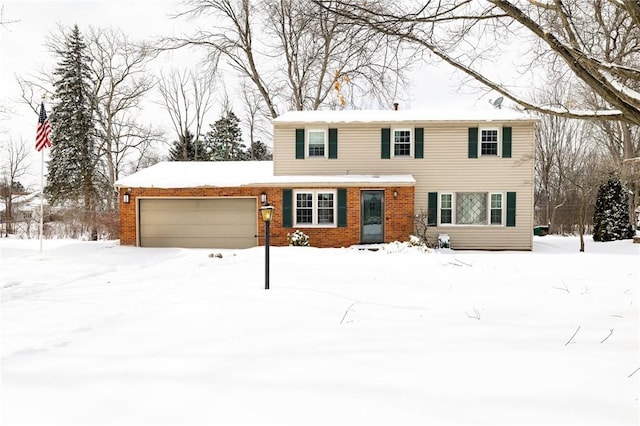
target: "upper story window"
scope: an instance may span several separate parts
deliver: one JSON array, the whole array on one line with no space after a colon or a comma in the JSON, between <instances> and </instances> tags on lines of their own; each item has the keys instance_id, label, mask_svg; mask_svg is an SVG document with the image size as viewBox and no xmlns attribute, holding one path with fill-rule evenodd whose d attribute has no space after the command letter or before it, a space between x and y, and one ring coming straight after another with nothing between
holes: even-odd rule
<instances>
[{"instance_id":1,"label":"upper story window","mask_svg":"<svg viewBox=\"0 0 640 426\"><path fill-rule=\"evenodd\" d=\"M481 142L480 151L481 155L499 156L498 145L498 136L499 132L498 129L481 129Z\"/></svg>"},{"instance_id":2,"label":"upper story window","mask_svg":"<svg viewBox=\"0 0 640 426\"><path fill-rule=\"evenodd\" d=\"M404 156L407 157L411 156L411 133L412 133L410 129L393 129L393 153L394 157L400 157Z\"/></svg>"},{"instance_id":3,"label":"upper story window","mask_svg":"<svg viewBox=\"0 0 640 426\"><path fill-rule=\"evenodd\" d=\"M327 142L326 131L319 129L308 130L307 143L307 157L325 157L327 149L326 146Z\"/></svg>"}]
</instances>

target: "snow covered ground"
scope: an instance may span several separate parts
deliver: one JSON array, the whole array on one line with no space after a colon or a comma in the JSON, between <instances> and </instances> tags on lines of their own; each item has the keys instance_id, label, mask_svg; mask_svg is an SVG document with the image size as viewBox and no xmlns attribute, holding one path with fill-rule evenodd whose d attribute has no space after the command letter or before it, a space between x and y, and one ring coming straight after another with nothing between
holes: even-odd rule
<instances>
[{"instance_id":1,"label":"snow covered ground","mask_svg":"<svg viewBox=\"0 0 640 426\"><path fill-rule=\"evenodd\" d=\"M536 237L533 252L422 251L399 244L384 245L379 251L298 247L271 248L271 290L264 290L264 249L228 250L123 248L116 242L44 241L44 254L38 252L38 241L1 239L1 425L374 425L535 424L614 425L639 423L640 371L639 343L640 245L629 242L595 243L588 237L586 253L579 253L577 238Z\"/></svg>"}]
</instances>

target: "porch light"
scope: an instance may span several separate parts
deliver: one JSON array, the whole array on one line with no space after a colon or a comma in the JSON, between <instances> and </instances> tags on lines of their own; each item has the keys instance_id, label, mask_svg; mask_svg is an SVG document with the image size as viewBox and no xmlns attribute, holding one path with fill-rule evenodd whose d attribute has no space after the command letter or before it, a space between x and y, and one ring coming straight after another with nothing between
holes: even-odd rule
<instances>
[{"instance_id":1,"label":"porch light","mask_svg":"<svg viewBox=\"0 0 640 426\"><path fill-rule=\"evenodd\" d=\"M125 204L129 204L130 200L130 196L129 192L125 192L123 195L123 203Z\"/></svg>"},{"instance_id":2,"label":"porch light","mask_svg":"<svg viewBox=\"0 0 640 426\"><path fill-rule=\"evenodd\" d=\"M267 198L266 193L262 192L260 196L261 203L263 206L267 204Z\"/></svg>"},{"instance_id":3,"label":"porch light","mask_svg":"<svg viewBox=\"0 0 640 426\"><path fill-rule=\"evenodd\" d=\"M393 193L393 198L396 199L397 199L398 195L398 194L397 190L394 190Z\"/></svg>"},{"instance_id":4,"label":"porch light","mask_svg":"<svg viewBox=\"0 0 640 426\"><path fill-rule=\"evenodd\" d=\"M268 290L269 288L269 249L270 225L273 215L274 207L270 205L265 205L259 209L262 219L265 224L265 289Z\"/></svg>"}]
</instances>

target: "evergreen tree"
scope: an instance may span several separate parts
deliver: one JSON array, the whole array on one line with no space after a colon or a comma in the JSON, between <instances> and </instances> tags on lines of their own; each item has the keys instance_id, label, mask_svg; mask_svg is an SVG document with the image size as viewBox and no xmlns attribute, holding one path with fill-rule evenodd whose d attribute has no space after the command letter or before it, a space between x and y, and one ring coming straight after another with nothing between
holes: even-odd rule
<instances>
[{"instance_id":1,"label":"evergreen tree","mask_svg":"<svg viewBox=\"0 0 640 426\"><path fill-rule=\"evenodd\" d=\"M594 220L594 232L593 239L596 241L611 241L632 238L635 233L633 226L629 218L628 205L629 200L627 190L617 176L612 175L607 182L602 183L599 188L595 205Z\"/></svg>"},{"instance_id":2,"label":"evergreen tree","mask_svg":"<svg viewBox=\"0 0 640 426\"><path fill-rule=\"evenodd\" d=\"M169 161L206 161L210 160L209 155L205 146L200 140L195 140L194 135L188 130L186 130L184 135L180 136L179 140L173 142L172 146L169 150Z\"/></svg>"},{"instance_id":3,"label":"evergreen tree","mask_svg":"<svg viewBox=\"0 0 640 426\"><path fill-rule=\"evenodd\" d=\"M97 153L96 136L93 119L92 84L90 76L90 59L87 53L87 47L76 24L69 34L65 36L64 48L56 52L61 58L54 72L54 104L51 116L52 129L50 159L48 166L48 182L44 192L52 204L61 204L67 202L79 203L84 211L84 223L91 230L91 239L98 239L95 224L95 214L100 198L101 182L98 170L99 157Z\"/></svg>"},{"instance_id":4,"label":"evergreen tree","mask_svg":"<svg viewBox=\"0 0 640 426\"><path fill-rule=\"evenodd\" d=\"M205 136L205 142L209 150L211 161L239 161L251 159L242 140L242 133L239 124L239 120L235 114L230 110L211 126L211 130Z\"/></svg>"},{"instance_id":5,"label":"evergreen tree","mask_svg":"<svg viewBox=\"0 0 640 426\"><path fill-rule=\"evenodd\" d=\"M272 160L272 155L270 151L268 146L261 142L262 141L256 140L248 150L248 156L250 160L263 161Z\"/></svg>"}]
</instances>

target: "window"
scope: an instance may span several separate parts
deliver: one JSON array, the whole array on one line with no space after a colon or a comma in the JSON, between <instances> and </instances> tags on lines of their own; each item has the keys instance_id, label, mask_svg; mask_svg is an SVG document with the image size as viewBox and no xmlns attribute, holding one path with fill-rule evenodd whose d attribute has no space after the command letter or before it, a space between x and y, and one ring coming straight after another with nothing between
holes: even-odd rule
<instances>
[{"instance_id":1,"label":"window","mask_svg":"<svg viewBox=\"0 0 640 426\"><path fill-rule=\"evenodd\" d=\"M452 224L452 194L442 193L440 201L440 222L443 224Z\"/></svg>"},{"instance_id":2,"label":"window","mask_svg":"<svg viewBox=\"0 0 640 426\"><path fill-rule=\"evenodd\" d=\"M481 155L485 155L498 156L498 129L481 129Z\"/></svg>"},{"instance_id":3,"label":"window","mask_svg":"<svg viewBox=\"0 0 640 426\"><path fill-rule=\"evenodd\" d=\"M334 224L334 193L317 193L318 207L317 213L318 219L318 224Z\"/></svg>"},{"instance_id":4,"label":"window","mask_svg":"<svg viewBox=\"0 0 640 426\"><path fill-rule=\"evenodd\" d=\"M487 212L486 208L487 198L487 193L456 193L456 224L487 224Z\"/></svg>"},{"instance_id":5,"label":"window","mask_svg":"<svg viewBox=\"0 0 640 426\"><path fill-rule=\"evenodd\" d=\"M326 132L323 130L308 130L308 157L324 157L326 150Z\"/></svg>"},{"instance_id":6,"label":"window","mask_svg":"<svg viewBox=\"0 0 640 426\"><path fill-rule=\"evenodd\" d=\"M490 211L490 225L502 225L502 193L493 193L489 195L491 200Z\"/></svg>"},{"instance_id":7,"label":"window","mask_svg":"<svg viewBox=\"0 0 640 426\"><path fill-rule=\"evenodd\" d=\"M335 226L336 210L336 191L295 191L295 226Z\"/></svg>"},{"instance_id":8,"label":"window","mask_svg":"<svg viewBox=\"0 0 640 426\"><path fill-rule=\"evenodd\" d=\"M397 157L400 156L411 156L411 130L407 129L398 129L393 131L393 155Z\"/></svg>"},{"instance_id":9,"label":"window","mask_svg":"<svg viewBox=\"0 0 640 426\"><path fill-rule=\"evenodd\" d=\"M437 192L428 192L428 211L430 226L447 225L499 226L516 227L516 192Z\"/></svg>"},{"instance_id":10,"label":"window","mask_svg":"<svg viewBox=\"0 0 640 426\"><path fill-rule=\"evenodd\" d=\"M296 193L296 224L313 224L313 193Z\"/></svg>"}]
</instances>

